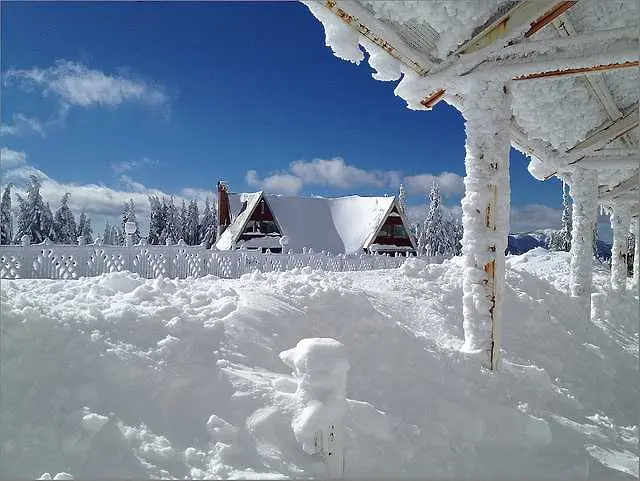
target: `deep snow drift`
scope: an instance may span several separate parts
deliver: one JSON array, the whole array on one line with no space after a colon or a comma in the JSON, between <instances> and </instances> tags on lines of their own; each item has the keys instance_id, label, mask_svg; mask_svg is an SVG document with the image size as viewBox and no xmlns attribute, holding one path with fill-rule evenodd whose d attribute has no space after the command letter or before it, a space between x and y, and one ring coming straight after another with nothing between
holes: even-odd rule
<instances>
[{"instance_id":1,"label":"deep snow drift","mask_svg":"<svg viewBox=\"0 0 640 481\"><path fill-rule=\"evenodd\" d=\"M243 478L326 477L325 464L304 449L307 418L296 424L306 406L294 371L305 371L296 364L301 348L279 356L305 338L334 338L345 346L329 344L325 352L347 379L344 437L345 478L388 478L631 479L638 476L638 295L606 296L603 319L596 323L579 318L580 302L567 296L569 254L536 249L521 256L508 256L504 327L504 366L499 374L485 371L458 351L463 342L462 325L461 259L430 266L412 258L398 270L339 273L303 271L247 275L240 279L145 280L124 272L73 281L30 280L2 281L0 293L2 320L1 345L0 478L38 478L44 473L69 473L76 478L173 477ZM605 292L609 272L595 263L594 289ZM323 371L314 360L312 369Z\"/></svg>"}]
</instances>

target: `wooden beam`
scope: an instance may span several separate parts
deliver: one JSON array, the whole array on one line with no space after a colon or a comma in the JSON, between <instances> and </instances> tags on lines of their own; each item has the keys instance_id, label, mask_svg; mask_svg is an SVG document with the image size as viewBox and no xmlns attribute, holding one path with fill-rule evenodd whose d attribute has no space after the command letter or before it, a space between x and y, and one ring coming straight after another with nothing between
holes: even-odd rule
<instances>
[{"instance_id":1,"label":"wooden beam","mask_svg":"<svg viewBox=\"0 0 640 481\"><path fill-rule=\"evenodd\" d=\"M567 76L587 73L600 72L620 69L637 67L640 65L640 61L628 61L621 63L613 63L600 65L596 65L588 67L569 68L569 69L546 71L514 77L513 80L518 81L543 78Z\"/></svg>"},{"instance_id":2,"label":"wooden beam","mask_svg":"<svg viewBox=\"0 0 640 481\"><path fill-rule=\"evenodd\" d=\"M600 188L599 193L600 197L611 200L619 195L626 193L633 189L636 189L640 187L640 173L636 172L635 174L613 187L608 189L604 189Z\"/></svg>"},{"instance_id":3,"label":"wooden beam","mask_svg":"<svg viewBox=\"0 0 640 481\"><path fill-rule=\"evenodd\" d=\"M639 120L638 106L635 104L626 115L614 122L593 134L567 151L566 161L569 163L593 152L599 149L638 126Z\"/></svg>"},{"instance_id":4,"label":"wooden beam","mask_svg":"<svg viewBox=\"0 0 640 481\"><path fill-rule=\"evenodd\" d=\"M424 99L420 103L428 109L432 109L434 105L444 98L445 90L443 89L439 89Z\"/></svg>"},{"instance_id":5,"label":"wooden beam","mask_svg":"<svg viewBox=\"0 0 640 481\"><path fill-rule=\"evenodd\" d=\"M482 49L502 39L509 39L509 37L520 36L523 28L529 25L530 31L536 23L543 22L544 18L559 7L567 3L576 3L553 0L540 1L542 0L529 0L520 2L469 40L463 43L452 55L468 54Z\"/></svg>"},{"instance_id":6,"label":"wooden beam","mask_svg":"<svg viewBox=\"0 0 640 481\"><path fill-rule=\"evenodd\" d=\"M631 150L630 149L607 149L603 151L595 152L588 156L583 157L568 164L569 166L578 165L582 168L604 170L608 169L629 168L639 167L640 163L640 154L636 151L631 151L631 155L627 155L614 152L617 151ZM607 150L612 150L611 154Z\"/></svg>"},{"instance_id":7,"label":"wooden beam","mask_svg":"<svg viewBox=\"0 0 640 481\"><path fill-rule=\"evenodd\" d=\"M564 13L570 8L577 3L577 0L573 1L564 1L560 2L554 6L551 10L546 13L532 24L530 28L525 34L525 38L528 38L532 36L548 24Z\"/></svg>"}]
</instances>

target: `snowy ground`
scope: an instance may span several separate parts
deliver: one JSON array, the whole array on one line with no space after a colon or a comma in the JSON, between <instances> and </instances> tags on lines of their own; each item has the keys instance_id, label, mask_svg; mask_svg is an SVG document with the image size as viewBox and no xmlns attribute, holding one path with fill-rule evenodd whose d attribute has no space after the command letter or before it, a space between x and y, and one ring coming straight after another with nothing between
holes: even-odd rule
<instances>
[{"instance_id":1,"label":"snowy ground","mask_svg":"<svg viewBox=\"0 0 640 481\"><path fill-rule=\"evenodd\" d=\"M638 474L638 297L609 298L606 319L596 325L577 316L583 306L567 295L569 254L537 250L508 258L503 370L497 374L484 371L457 351L462 343L461 260L426 266L414 258L399 270L340 273L304 271L248 275L240 279L144 280L123 272L75 281L26 280L2 282L0 478L36 478L45 473L67 472L78 478L206 477L269 478L324 476L323 465L302 450L292 431L291 393L296 387L279 354L307 337L332 337L344 343L349 360L345 468L346 478L495 479L634 479ZM594 287L604 290L609 272L595 265Z\"/></svg>"}]
</instances>

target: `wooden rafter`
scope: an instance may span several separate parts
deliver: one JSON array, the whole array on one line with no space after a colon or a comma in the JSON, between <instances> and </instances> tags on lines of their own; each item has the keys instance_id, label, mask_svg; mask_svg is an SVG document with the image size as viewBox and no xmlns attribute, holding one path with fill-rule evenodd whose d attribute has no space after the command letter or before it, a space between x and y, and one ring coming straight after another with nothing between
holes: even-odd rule
<instances>
[{"instance_id":1,"label":"wooden rafter","mask_svg":"<svg viewBox=\"0 0 640 481\"><path fill-rule=\"evenodd\" d=\"M592 134L584 140L567 151L567 155L565 159L566 163L569 164L574 161L599 149L628 132L637 127L639 123L638 105L636 103L625 116L612 123Z\"/></svg>"},{"instance_id":2,"label":"wooden rafter","mask_svg":"<svg viewBox=\"0 0 640 481\"><path fill-rule=\"evenodd\" d=\"M559 69L528 74L512 78L517 81L545 78L567 76L590 73L637 67L640 65L640 62L636 61L628 61L621 63L613 63L597 65L587 67L583 67L564 69Z\"/></svg>"},{"instance_id":3,"label":"wooden rafter","mask_svg":"<svg viewBox=\"0 0 640 481\"><path fill-rule=\"evenodd\" d=\"M637 172L626 179L627 180L622 181L615 186L611 188L603 188L599 189L600 197L610 200L622 194L629 192L631 190L640 188L640 173Z\"/></svg>"}]
</instances>

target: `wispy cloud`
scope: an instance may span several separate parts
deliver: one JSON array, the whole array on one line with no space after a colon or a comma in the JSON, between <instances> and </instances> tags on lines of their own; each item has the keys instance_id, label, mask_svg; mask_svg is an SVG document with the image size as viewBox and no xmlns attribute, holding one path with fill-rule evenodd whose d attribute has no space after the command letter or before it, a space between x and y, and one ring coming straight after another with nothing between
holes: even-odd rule
<instances>
[{"instance_id":1,"label":"wispy cloud","mask_svg":"<svg viewBox=\"0 0 640 481\"><path fill-rule=\"evenodd\" d=\"M304 184L302 180L297 176L286 173L277 173L261 179L256 170L249 170L246 174L245 178L248 185L257 187L268 192L287 194L296 194L301 190Z\"/></svg>"},{"instance_id":2,"label":"wispy cloud","mask_svg":"<svg viewBox=\"0 0 640 481\"><path fill-rule=\"evenodd\" d=\"M257 187L270 192L293 194L300 192L307 185L317 185L342 190L348 190L363 187L383 188L397 190L400 184L404 183L409 194L425 194L431 187L434 180L439 181L441 192L446 196L463 193L464 189L462 176L449 172L444 172L438 175L424 174L403 177L401 171L391 170L367 170L348 164L340 157L330 159L315 159L310 161L298 160L290 163L287 170L275 172L265 177L261 177L255 169L247 171L245 178L248 186Z\"/></svg>"},{"instance_id":3,"label":"wispy cloud","mask_svg":"<svg viewBox=\"0 0 640 481\"><path fill-rule=\"evenodd\" d=\"M160 162L156 160L147 158L144 158L140 160L131 160L118 162L114 162L110 163L110 167L115 174L120 174L145 167L152 167L160 165Z\"/></svg>"},{"instance_id":4,"label":"wispy cloud","mask_svg":"<svg viewBox=\"0 0 640 481\"><path fill-rule=\"evenodd\" d=\"M9 169L21 166L26 163L26 153L21 151L15 151L6 147L0 147L0 169Z\"/></svg>"},{"instance_id":5,"label":"wispy cloud","mask_svg":"<svg viewBox=\"0 0 640 481\"><path fill-rule=\"evenodd\" d=\"M55 100L58 106L57 112L52 119L44 121L19 113L13 115L12 124L3 124L0 128L0 135L20 135L30 132L35 132L43 136L50 127L63 124L70 108L109 107L114 108L126 102L134 102L154 108L168 109L169 99L163 88L140 78L129 76L106 73L86 66L82 64L65 60L57 60L52 67L43 69L36 67L29 69L8 69L4 75L4 83L7 88L16 87L26 91L36 91Z\"/></svg>"}]
</instances>

